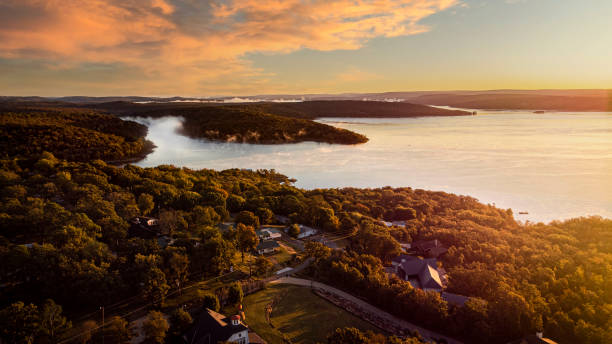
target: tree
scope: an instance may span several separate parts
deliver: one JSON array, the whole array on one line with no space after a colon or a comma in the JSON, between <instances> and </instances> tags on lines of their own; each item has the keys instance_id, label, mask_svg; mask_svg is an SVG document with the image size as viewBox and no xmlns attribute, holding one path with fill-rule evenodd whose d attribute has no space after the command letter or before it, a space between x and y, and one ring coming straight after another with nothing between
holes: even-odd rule
<instances>
[{"instance_id":1,"label":"tree","mask_svg":"<svg viewBox=\"0 0 612 344\"><path fill-rule=\"evenodd\" d=\"M163 233L167 233L169 235L173 234L179 226L179 216L176 210L162 210L159 215L159 225Z\"/></svg>"},{"instance_id":2,"label":"tree","mask_svg":"<svg viewBox=\"0 0 612 344\"><path fill-rule=\"evenodd\" d=\"M62 307L58 305L51 299L47 299L44 304L41 312L40 313L40 324L41 334L49 338L51 342L55 342L61 333L72 327L72 324L65 317L61 315L62 311Z\"/></svg>"},{"instance_id":3,"label":"tree","mask_svg":"<svg viewBox=\"0 0 612 344\"><path fill-rule=\"evenodd\" d=\"M110 337L114 343L120 344L129 343L133 335L132 329L128 321L123 318L119 316L115 316L110 319L109 325L106 325L105 336Z\"/></svg>"},{"instance_id":4,"label":"tree","mask_svg":"<svg viewBox=\"0 0 612 344\"><path fill-rule=\"evenodd\" d=\"M416 211L412 208L408 208L400 206L399 206L394 209L394 220L400 221L404 221L411 220L416 218Z\"/></svg>"},{"instance_id":5,"label":"tree","mask_svg":"<svg viewBox=\"0 0 612 344\"><path fill-rule=\"evenodd\" d=\"M253 213L249 211L241 211L236 217L236 223L239 224L243 224L247 226L250 226L254 228L259 228L260 224L259 218Z\"/></svg>"},{"instance_id":6,"label":"tree","mask_svg":"<svg viewBox=\"0 0 612 344\"><path fill-rule=\"evenodd\" d=\"M255 262L256 275L265 275L273 266L272 262L267 258L263 256L258 256Z\"/></svg>"},{"instance_id":7,"label":"tree","mask_svg":"<svg viewBox=\"0 0 612 344\"><path fill-rule=\"evenodd\" d=\"M39 319L38 308L32 304L26 305L22 302L17 302L8 306L0 311L0 332L2 340L8 343L32 344L39 330Z\"/></svg>"},{"instance_id":8,"label":"tree","mask_svg":"<svg viewBox=\"0 0 612 344\"><path fill-rule=\"evenodd\" d=\"M179 336L187 330L191 324L193 320L190 314L181 308L177 308L171 315L170 317L171 331L174 336Z\"/></svg>"},{"instance_id":9,"label":"tree","mask_svg":"<svg viewBox=\"0 0 612 344\"><path fill-rule=\"evenodd\" d=\"M238 223L236 230L236 235L237 245L241 252L242 258L242 262L244 262L244 255L245 251L249 250L253 250L257 245L259 240L252 226L246 226L242 223Z\"/></svg>"},{"instance_id":10,"label":"tree","mask_svg":"<svg viewBox=\"0 0 612 344\"><path fill-rule=\"evenodd\" d=\"M305 252L307 256L314 258L317 260L326 259L331 255L331 249L323 244L319 242L313 241L308 241L305 245Z\"/></svg>"},{"instance_id":11,"label":"tree","mask_svg":"<svg viewBox=\"0 0 612 344\"><path fill-rule=\"evenodd\" d=\"M291 237L297 238L301 231L300 226L297 224L292 224L293 225L289 226L288 233Z\"/></svg>"},{"instance_id":12,"label":"tree","mask_svg":"<svg viewBox=\"0 0 612 344\"><path fill-rule=\"evenodd\" d=\"M229 288L228 293L228 303L231 304L235 304L242 303L243 297L243 291L241 286L238 282L234 282Z\"/></svg>"},{"instance_id":13,"label":"tree","mask_svg":"<svg viewBox=\"0 0 612 344\"><path fill-rule=\"evenodd\" d=\"M153 210L155 205L153 196L146 193L143 193L139 195L138 200L138 206L140 210L140 211L143 215L147 215Z\"/></svg>"},{"instance_id":14,"label":"tree","mask_svg":"<svg viewBox=\"0 0 612 344\"><path fill-rule=\"evenodd\" d=\"M163 305L163 303L170 287L168 285L166 280L165 275L160 269L156 267L152 267L146 272L145 277L143 288L143 295L152 303L159 306Z\"/></svg>"},{"instance_id":15,"label":"tree","mask_svg":"<svg viewBox=\"0 0 612 344\"><path fill-rule=\"evenodd\" d=\"M258 207L255 213L258 218L259 218L259 222L262 224L267 224L271 223L274 218L274 214L270 209L262 207Z\"/></svg>"},{"instance_id":16,"label":"tree","mask_svg":"<svg viewBox=\"0 0 612 344\"><path fill-rule=\"evenodd\" d=\"M332 334L328 336L328 344L367 344L371 341L359 330L355 328L351 327L349 328L337 328Z\"/></svg>"},{"instance_id":17,"label":"tree","mask_svg":"<svg viewBox=\"0 0 612 344\"><path fill-rule=\"evenodd\" d=\"M167 275L170 280L175 282L179 290L179 293L182 293L182 286L187 280L189 269L189 259L187 255L176 252L173 252L168 259L167 264L169 274Z\"/></svg>"},{"instance_id":18,"label":"tree","mask_svg":"<svg viewBox=\"0 0 612 344\"><path fill-rule=\"evenodd\" d=\"M169 326L168 322L164 317L163 313L156 311L151 311L148 315L146 320L144 321L143 326L145 337L147 340L155 343L162 344L164 343L167 331L169 330Z\"/></svg>"},{"instance_id":19,"label":"tree","mask_svg":"<svg viewBox=\"0 0 612 344\"><path fill-rule=\"evenodd\" d=\"M204 308L210 309L214 311L219 311L220 307L219 299L216 295L199 290L198 292L203 294L198 296L198 300L200 301L200 305Z\"/></svg>"},{"instance_id":20,"label":"tree","mask_svg":"<svg viewBox=\"0 0 612 344\"><path fill-rule=\"evenodd\" d=\"M227 209L231 212L238 212L242 211L246 202L246 200L242 197L238 195L232 194L227 198L226 203Z\"/></svg>"},{"instance_id":21,"label":"tree","mask_svg":"<svg viewBox=\"0 0 612 344\"><path fill-rule=\"evenodd\" d=\"M81 334L79 338L79 342L82 344L86 344L90 342L93 336L95 330L98 326L96 322L92 320L88 320L83 323L80 327L79 332Z\"/></svg>"}]
</instances>

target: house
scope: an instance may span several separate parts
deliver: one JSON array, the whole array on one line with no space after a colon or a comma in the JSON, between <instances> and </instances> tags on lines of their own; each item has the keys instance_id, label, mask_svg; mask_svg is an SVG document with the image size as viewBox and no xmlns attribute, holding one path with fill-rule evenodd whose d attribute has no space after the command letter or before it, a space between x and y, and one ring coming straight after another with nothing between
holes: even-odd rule
<instances>
[{"instance_id":1,"label":"house","mask_svg":"<svg viewBox=\"0 0 612 344\"><path fill-rule=\"evenodd\" d=\"M139 216L140 217L135 217L130 220L130 227L128 233L128 237L138 237L148 239L154 238L160 235L167 234L169 233L163 233L161 228L160 228L158 219L153 218L149 217Z\"/></svg>"},{"instance_id":2,"label":"house","mask_svg":"<svg viewBox=\"0 0 612 344\"><path fill-rule=\"evenodd\" d=\"M437 261L435 258L423 259L423 258L406 255L401 255L393 260L392 264L396 269L396 273L400 278L409 282L413 287L425 290L426 291L431 290L439 292L443 289L444 286L437 268Z\"/></svg>"},{"instance_id":3,"label":"house","mask_svg":"<svg viewBox=\"0 0 612 344\"><path fill-rule=\"evenodd\" d=\"M469 300L469 297L457 294L450 293L446 292L441 292L441 296L445 301L451 305L461 307Z\"/></svg>"},{"instance_id":4,"label":"house","mask_svg":"<svg viewBox=\"0 0 612 344\"><path fill-rule=\"evenodd\" d=\"M271 228L264 228L260 230L256 232L256 233L260 240L275 240L279 239L283 236L282 235L278 230Z\"/></svg>"},{"instance_id":5,"label":"house","mask_svg":"<svg viewBox=\"0 0 612 344\"><path fill-rule=\"evenodd\" d=\"M404 221L381 221L381 225L382 224L387 227L398 226L396 227L401 227L405 228L406 226L406 222Z\"/></svg>"},{"instance_id":6,"label":"house","mask_svg":"<svg viewBox=\"0 0 612 344\"><path fill-rule=\"evenodd\" d=\"M300 227L300 232L297 237L298 239L302 239L316 234L319 232L315 229L304 225L299 224L298 226Z\"/></svg>"},{"instance_id":7,"label":"house","mask_svg":"<svg viewBox=\"0 0 612 344\"><path fill-rule=\"evenodd\" d=\"M447 252L448 250L439 240L435 239L434 240L422 241L416 241L412 242L411 247L411 251L415 253L424 257L436 258L443 254Z\"/></svg>"},{"instance_id":8,"label":"house","mask_svg":"<svg viewBox=\"0 0 612 344\"><path fill-rule=\"evenodd\" d=\"M242 344L249 344L249 330L247 326L242 323L240 315L234 315L228 318L226 316L209 309L205 309L190 330L183 335L184 342L188 344L215 344L219 342L226 342Z\"/></svg>"},{"instance_id":9,"label":"house","mask_svg":"<svg viewBox=\"0 0 612 344\"><path fill-rule=\"evenodd\" d=\"M259 255L275 252L274 251L281 246L275 241L273 240L265 240L267 241L262 241L257 245L256 250Z\"/></svg>"},{"instance_id":10,"label":"house","mask_svg":"<svg viewBox=\"0 0 612 344\"><path fill-rule=\"evenodd\" d=\"M174 244L175 241L176 240L168 236L161 236L157 238L158 246L163 249Z\"/></svg>"},{"instance_id":11,"label":"house","mask_svg":"<svg viewBox=\"0 0 612 344\"><path fill-rule=\"evenodd\" d=\"M231 229L235 227L235 223L233 222L223 222L218 224L217 223L217 227L223 231L226 231Z\"/></svg>"},{"instance_id":12,"label":"house","mask_svg":"<svg viewBox=\"0 0 612 344\"><path fill-rule=\"evenodd\" d=\"M509 342L508 344L556 344L558 343L548 338L544 338L542 332L539 332L534 335L529 335L520 339L513 341Z\"/></svg>"}]
</instances>

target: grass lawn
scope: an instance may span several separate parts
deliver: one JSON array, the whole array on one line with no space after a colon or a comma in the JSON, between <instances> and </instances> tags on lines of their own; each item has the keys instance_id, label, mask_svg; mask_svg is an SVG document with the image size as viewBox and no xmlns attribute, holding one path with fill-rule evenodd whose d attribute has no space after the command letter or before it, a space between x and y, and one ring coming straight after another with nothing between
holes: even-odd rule
<instances>
[{"instance_id":1,"label":"grass lawn","mask_svg":"<svg viewBox=\"0 0 612 344\"><path fill-rule=\"evenodd\" d=\"M364 330L373 330L377 332L383 332L372 325L356 317L313 293L309 288L287 285L274 285L246 297L243 302L246 318L246 323L270 344L284 344L283 335L294 343L326 343L328 334L339 327L354 327ZM281 296L280 301L274 308L272 314L272 322L274 328L267 323L265 315L265 306L277 296Z\"/></svg>"},{"instance_id":2,"label":"grass lawn","mask_svg":"<svg viewBox=\"0 0 612 344\"><path fill-rule=\"evenodd\" d=\"M275 268L279 269L284 264L288 262L292 259L292 253L289 252L287 247L283 244L281 243L279 248L274 255L266 256L275 264Z\"/></svg>"}]
</instances>

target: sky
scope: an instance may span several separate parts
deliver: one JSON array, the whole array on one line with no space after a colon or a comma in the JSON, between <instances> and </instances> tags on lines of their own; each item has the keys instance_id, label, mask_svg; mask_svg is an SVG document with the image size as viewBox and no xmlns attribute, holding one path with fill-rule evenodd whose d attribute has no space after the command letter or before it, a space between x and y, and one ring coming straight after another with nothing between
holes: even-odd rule
<instances>
[{"instance_id":1,"label":"sky","mask_svg":"<svg viewBox=\"0 0 612 344\"><path fill-rule=\"evenodd\" d=\"M612 88L612 0L214 0L0 0L0 95L30 95L53 96L81 95L98 96L142 95L147 96L197 96L405 91L422 90L549 89L583 89Z\"/></svg>"}]
</instances>

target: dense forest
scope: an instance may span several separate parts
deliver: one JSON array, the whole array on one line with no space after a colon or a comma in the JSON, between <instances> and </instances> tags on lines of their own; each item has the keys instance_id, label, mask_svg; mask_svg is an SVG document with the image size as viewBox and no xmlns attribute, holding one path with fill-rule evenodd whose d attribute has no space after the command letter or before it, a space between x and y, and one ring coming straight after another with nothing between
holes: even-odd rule
<instances>
[{"instance_id":1,"label":"dense forest","mask_svg":"<svg viewBox=\"0 0 612 344\"><path fill-rule=\"evenodd\" d=\"M34 107L21 104L0 103L0 150L3 157L19 155L27 156L49 151L58 157L72 160L87 161L93 159L114 160L121 160L145 155L152 150L152 143L145 141L146 127L134 122L121 120L115 116L82 109Z\"/></svg>"},{"instance_id":2,"label":"dense forest","mask_svg":"<svg viewBox=\"0 0 612 344\"><path fill-rule=\"evenodd\" d=\"M193 170L168 166L141 168L134 166L116 167L99 160L80 162L62 161L48 152L23 158L8 158L0 161L0 258L3 262L0 273L2 287L0 321L5 329L2 336L9 341L21 332L12 329L27 323L35 309L61 305L68 318L97 309L100 303L109 304L126 297L160 300L169 290L177 288L190 276L201 278L220 275L230 269L232 255L248 246L254 227L274 221L273 215L284 215L294 221L337 233L352 233L347 251L332 251L321 245L309 244L307 250L316 260L311 273L319 279L366 298L371 302L413 322L473 342L504 342L540 330L561 343L610 343L612 288L610 274L612 267L612 221L595 217L543 224L520 224L514 221L512 212L482 204L469 197L407 188L302 190L292 186L289 178L271 171L224 170ZM399 242L436 238L449 247L449 252L440 259L449 276L449 291L472 297L464 307L451 307L434 292L423 292L396 278L388 278L382 267L400 252ZM160 224L176 241L172 246L160 247L157 240L128 237L129 219L138 215L149 215L159 218ZM215 226L229 217L230 213L239 214L237 229L223 232ZM405 220L406 227L385 227L379 223L383 220ZM42 330L35 335L45 340L50 335Z\"/></svg>"},{"instance_id":3,"label":"dense forest","mask_svg":"<svg viewBox=\"0 0 612 344\"><path fill-rule=\"evenodd\" d=\"M306 243L306 253L316 259L306 273L313 278L345 290L411 322L472 343L503 343L540 330L560 343L612 343L612 220L592 217L545 223L516 223L512 211L483 204L471 197L407 188L358 189L354 188L302 190L292 185L293 180L272 170L193 170L171 166L144 168L128 165L119 168L104 161L134 157L146 149L146 127L86 108L22 106L16 111L14 106L0 106L2 126L0 166L0 336L4 342L57 342L72 324L70 320L97 310L101 304L108 305L129 297L159 305L168 293L179 289L188 281L215 277L231 271L235 254L252 249L257 242L254 231L262 224L274 223L276 215L347 238L346 251L334 250L316 242ZM471 297L461 308L448 303L437 293L414 288L407 282L386 274L385 269L402 251L400 243L439 239L449 250L437 260L448 275L447 291ZM152 216L158 219L160 228L172 238L172 245L130 235L130 220L137 216ZM330 336L330 342L354 337L356 342L370 341L393 342L397 340L344 329ZM235 217L236 227L223 232L217 224ZM125 329L126 321L114 318L112 328ZM382 221L399 221L406 226L385 226ZM240 105L222 111L241 113ZM153 311L151 321L162 317Z\"/></svg>"}]
</instances>

